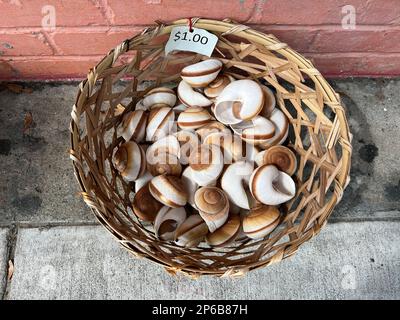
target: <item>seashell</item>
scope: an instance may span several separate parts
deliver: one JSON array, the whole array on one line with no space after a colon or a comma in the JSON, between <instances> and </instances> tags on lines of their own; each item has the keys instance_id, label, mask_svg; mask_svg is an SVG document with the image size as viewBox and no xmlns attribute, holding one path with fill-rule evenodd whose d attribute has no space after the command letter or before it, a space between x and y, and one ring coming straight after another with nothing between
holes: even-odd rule
<instances>
[{"instance_id":1,"label":"seashell","mask_svg":"<svg viewBox=\"0 0 400 320\"><path fill-rule=\"evenodd\" d=\"M158 212L156 217L154 221L154 228L157 238L163 240L167 241L174 240L176 231L179 227L186 219L186 212L183 207L175 208L171 208L164 205Z\"/></svg>"},{"instance_id":2,"label":"seashell","mask_svg":"<svg viewBox=\"0 0 400 320\"><path fill-rule=\"evenodd\" d=\"M261 87L263 91L264 95L264 104L261 112L260 113L263 117L268 118L270 117L272 113L275 108L276 104L276 99L274 94L272 90L267 87L263 85Z\"/></svg>"},{"instance_id":3,"label":"seashell","mask_svg":"<svg viewBox=\"0 0 400 320\"><path fill-rule=\"evenodd\" d=\"M149 190L149 182L146 185L139 189L136 193L134 197L132 205L135 215L140 219L144 221L148 221L153 222L158 212L163 206L163 204L157 201L151 194Z\"/></svg>"},{"instance_id":4,"label":"seashell","mask_svg":"<svg viewBox=\"0 0 400 320\"><path fill-rule=\"evenodd\" d=\"M212 117L206 109L198 107L190 107L187 109L178 116L177 123L180 128L184 130L194 130L199 128L205 125L210 122Z\"/></svg>"},{"instance_id":5,"label":"seashell","mask_svg":"<svg viewBox=\"0 0 400 320\"><path fill-rule=\"evenodd\" d=\"M148 171L145 171L145 172L142 176L135 180L135 193L136 193L150 181L153 177Z\"/></svg>"},{"instance_id":6,"label":"seashell","mask_svg":"<svg viewBox=\"0 0 400 320\"><path fill-rule=\"evenodd\" d=\"M194 90L189 84L182 80L179 84L177 90L178 96L180 101L185 105L189 107L206 107L211 105L212 101L207 98L201 93Z\"/></svg>"},{"instance_id":7,"label":"seashell","mask_svg":"<svg viewBox=\"0 0 400 320\"><path fill-rule=\"evenodd\" d=\"M246 186L248 190L250 178L252 174L254 169L254 165L247 161L238 161L228 166L225 171L221 179L221 187L225 192L232 203L241 208L250 209L251 200L248 198L248 194L246 192Z\"/></svg>"},{"instance_id":8,"label":"seashell","mask_svg":"<svg viewBox=\"0 0 400 320\"><path fill-rule=\"evenodd\" d=\"M226 75L219 75L217 78L210 83L208 85L204 90L204 94L209 98L212 99L218 97L219 95L222 91L227 85L235 80L232 76Z\"/></svg>"},{"instance_id":9,"label":"seashell","mask_svg":"<svg viewBox=\"0 0 400 320\"><path fill-rule=\"evenodd\" d=\"M210 121L209 123L200 128L195 131L203 142L207 135L212 134L210 133L222 132L231 133L230 129L223 124L217 121Z\"/></svg>"},{"instance_id":10,"label":"seashell","mask_svg":"<svg viewBox=\"0 0 400 320\"><path fill-rule=\"evenodd\" d=\"M252 195L258 201L264 204L271 205L278 205L290 200L295 196L296 190L295 184L291 177L284 172L280 171L273 165L262 165L255 170L251 176L249 184Z\"/></svg>"},{"instance_id":11,"label":"seashell","mask_svg":"<svg viewBox=\"0 0 400 320\"><path fill-rule=\"evenodd\" d=\"M192 152L189 158L189 164L192 171L192 177L195 182L200 186L205 186L211 183L215 182L222 172L224 163L224 161L222 153L218 147L214 145L210 145L202 144L197 149Z\"/></svg>"},{"instance_id":12,"label":"seashell","mask_svg":"<svg viewBox=\"0 0 400 320\"><path fill-rule=\"evenodd\" d=\"M251 120L242 122L231 126L232 130L237 134L245 141L250 144L257 145L266 141L274 136L275 132L275 126L273 122L261 116L257 116Z\"/></svg>"},{"instance_id":13,"label":"seashell","mask_svg":"<svg viewBox=\"0 0 400 320\"><path fill-rule=\"evenodd\" d=\"M205 222L199 214L195 214L190 216L177 228L175 236L175 241L177 245L182 246L187 248L192 247L198 247L199 243L203 241L209 230Z\"/></svg>"},{"instance_id":14,"label":"seashell","mask_svg":"<svg viewBox=\"0 0 400 320\"><path fill-rule=\"evenodd\" d=\"M186 82L193 87L204 87L214 80L218 75L222 68L222 62L216 59L209 59L187 66L181 70L181 75L182 79Z\"/></svg>"},{"instance_id":15,"label":"seashell","mask_svg":"<svg viewBox=\"0 0 400 320\"><path fill-rule=\"evenodd\" d=\"M196 208L194 200L194 195L197 190L199 186L193 179L192 174L192 170L190 167L186 167L183 172L181 178L183 185L183 186L186 191L188 195L188 199L187 201L192 207Z\"/></svg>"},{"instance_id":16,"label":"seashell","mask_svg":"<svg viewBox=\"0 0 400 320\"><path fill-rule=\"evenodd\" d=\"M144 174L146 166L146 162L145 155L143 150L136 142L132 141L128 141L121 145L115 153L114 155L113 162L115 167L126 180L130 181L134 181Z\"/></svg>"},{"instance_id":17,"label":"seashell","mask_svg":"<svg viewBox=\"0 0 400 320\"><path fill-rule=\"evenodd\" d=\"M147 148L146 155L147 161L150 162L151 158L152 157L158 155L156 154L165 153L169 153L174 155L179 156L180 152L180 144L176 136L174 135L169 135L167 136L162 138L156 141Z\"/></svg>"},{"instance_id":18,"label":"seashell","mask_svg":"<svg viewBox=\"0 0 400 320\"><path fill-rule=\"evenodd\" d=\"M214 112L216 119L224 124L236 124L245 120L250 120L260 113L264 104L264 94L259 84L252 80L244 79L232 82L226 86L216 100L215 105Z\"/></svg>"},{"instance_id":19,"label":"seashell","mask_svg":"<svg viewBox=\"0 0 400 320\"><path fill-rule=\"evenodd\" d=\"M186 190L184 190L182 182L180 179L174 176L166 175L158 175L151 180L149 184L149 188L150 192L155 199L167 206L175 208L184 206L187 202L188 196Z\"/></svg>"},{"instance_id":20,"label":"seashell","mask_svg":"<svg viewBox=\"0 0 400 320\"><path fill-rule=\"evenodd\" d=\"M199 211L199 213L206 223L210 231L213 232L220 227L227 221L229 213L229 201L227 196L224 191L216 187L202 187L195 192L194 200L196 207Z\"/></svg>"},{"instance_id":21,"label":"seashell","mask_svg":"<svg viewBox=\"0 0 400 320\"><path fill-rule=\"evenodd\" d=\"M167 107L156 108L151 110L148 118L148 122L146 130L146 141L156 141L170 134L173 128L175 116L174 117L174 112L171 108Z\"/></svg>"},{"instance_id":22,"label":"seashell","mask_svg":"<svg viewBox=\"0 0 400 320\"><path fill-rule=\"evenodd\" d=\"M292 150L287 147L278 145L270 148L261 152L257 157L256 163L260 166L266 164L271 164L276 166L279 170L284 172L289 175L293 175L296 171L297 167L297 160L295 155Z\"/></svg>"},{"instance_id":23,"label":"seashell","mask_svg":"<svg viewBox=\"0 0 400 320\"><path fill-rule=\"evenodd\" d=\"M195 132L187 130L181 130L174 134L179 142L180 146L180 154L179 159L181 164L186 165L189 163L189 158L192 151L197 149L200 143L198 136Z\"/></svg>"},{"instance_id":24,"label":"seashell","mask_svg":"<svg viewBox=\"0 0 400 320\"><path fill-rule=\"evenodd\" d=\"M175 176L180 176L182 171L182 167L177 156L166 152L163 152L153 157L150 163L147 163L147 169L151 175L156 176L165 174Z\"/></svg>"},{"instance_id":25,"label":"seashell","mask_svg":"<svg viewBox=\"0 0 400 320\"><path fill-rule=\"evenodd\" d=\"M142 103L147 109L151 109L159 107L173 107L175 104L177 99L175 93L172 89L164 87L159 87L151 90L147 93L143 99Z\"/></svg>"},{"instance_id":26,"label":"seashell","mask_svg":"<svg viewBox=\"0 0 400 320\"><path fill-rule=\"evenodd\" d=\"M239 233L241 229L241 223L239 215L234 215L229 218L225 224L214 232L210 233L206 236L206 240L209 245L215 247L220 247L225 246L229 244L235 240Z\"/></svg>"},{"instance_id":27,"label":"seashell","mask_svg":"<svg viewBox=\"0 0 400 320\"><path fill-rule=\"evenodd\" d=\"M285 114L284 114L280 109L276 108L272 111L271 117L268 119L273 122L275 126L275 133L273 137L265 141L260 144L260 147L264 149L270 148L271 146L278 145L282 144L286 139L288 135L289 127L289 121Z\"/></svg>"},{"instance_id":28,"label":"seashell","mask_svg":"<svg viewBox=\"0 0 400 320\"><path fill-rule=\"evenodd\" d=\"M126 114L123 119L122 124L122 130L121 134L125 141L133 140L138 143L142 141L145 137L147 121L148 115L146 111L140 110L136 110Z\"/></svg>"},{"instance_id":29,"label":"seashell","mask_svg":"<svg viewBox=\"0 0 400 320\"><path fill-rule=\"evenodd\" d=\"M273 206L269 206L261 205L251 210L248 215L243 218L243 231L249 238L254 239L259 239L264 237L271 233L279 224L280 220L280 213L278 209Z\"/></svg>"}]
</instances>

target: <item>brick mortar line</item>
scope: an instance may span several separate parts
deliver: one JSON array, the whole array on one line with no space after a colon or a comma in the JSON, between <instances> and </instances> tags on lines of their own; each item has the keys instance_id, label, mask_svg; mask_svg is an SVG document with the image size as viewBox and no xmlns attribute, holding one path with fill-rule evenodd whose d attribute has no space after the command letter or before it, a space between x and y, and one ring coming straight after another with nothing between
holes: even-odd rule
<instances>
[{"instance_id":1,"label":"brick mortar line","mask_svg":"<svg viewBox=\"0 0 400 320\"><path fill-rule=\"evenodd\" d=\"M343 29L340 24L331 24L309 25L274 24L245 24L248 26L255 29L260 27L275 30L288 30L292 31L305 30L310 30L315 31L317 30L332 31L336 30L349 32L354 31L400 31L400 25L356 25L356 29L350 30ZM87 33L94 32L105 32L103 31L112 32L117 31L126 32L135 29L142 29L153 25L150 24L118 25L112 25L103 25L81 26L58 26L53 33L59 32L62 33L75 33L81 31L87 31ZM29 34L32 32L39 32L43 30L43 28L39 26L25 26L23 27L0 27L0 34L4 33L9 34Z\"/></svg>"},{"instance_id":2,"label":"brick mortar line","mask_svg":"<svg viewBox=\"0 0 400 320\"><path fill-rule=\"evenodd\" d=\"M8 273L9 261L10 261L14 264L15 253L17 241L18 231L18 226L14 224L13 223L8 231L7 237L6 258L4 269L5 284L3 292L1 292L1 298L2 300L6 300L10 289L11 280L8 279Z\"/></svg>"}]
</instances>

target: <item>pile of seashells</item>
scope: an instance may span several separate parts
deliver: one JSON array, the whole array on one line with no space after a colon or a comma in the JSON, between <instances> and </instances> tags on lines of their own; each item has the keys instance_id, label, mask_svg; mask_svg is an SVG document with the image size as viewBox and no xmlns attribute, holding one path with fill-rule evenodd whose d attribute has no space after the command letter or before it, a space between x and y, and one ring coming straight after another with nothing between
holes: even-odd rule
<instances>
[{"instance_id":1,"label":"pile of seashells","mask_svg":"<svg viewBox=\"0 0 400 320\"><path fill-rule=\"evenodd\" d=\"M269 88L249 79L238 80L221 72L223 65L218 59L211 58L186 67L181 72L182 80L175 91L166 87L159 87L151 90L138 102L134 111L127 112L123 117L119 131L125 142L116 149L113 158L114 166L126 181L135 181L135 194L132 205L134 213L140 220L153 223L154 233L159 240L174 241L178 246L195 247L205 240L210 246L223 246L243 238L260 239L271 233L281 221L279 206L295 197L296 189L292 176L297 168L296 155L288 148L281 145L287 138L289 126L287 117L276 105L275 95Z\"/></svg>"}]
</instances>

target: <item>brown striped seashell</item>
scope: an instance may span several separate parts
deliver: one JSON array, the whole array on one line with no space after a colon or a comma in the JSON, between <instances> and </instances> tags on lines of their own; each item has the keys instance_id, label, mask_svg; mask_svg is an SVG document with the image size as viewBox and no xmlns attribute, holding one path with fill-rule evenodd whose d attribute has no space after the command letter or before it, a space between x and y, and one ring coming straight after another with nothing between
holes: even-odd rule
<instances>
[{"instance_id":1,"label":"brown striped seashell","mask_svg":"<svg viewBox=\"0 0 400 320\"><path fill-rule=\"evenodd\" d=\"M266 149L271 147L275 145L279 145L285 142L286 139L288 135L289 129L289 121L285 114L279 109L275 108L272 112L271 116L270 116L269 120L274 123L275 127L275 133L273 137L261 143L260 146L261 148Z\"/></svg>"},{"instance_id":2,"label":"brown striped seashell","mask_svg":"<svg viewBox=\"0 0 400 320\"><path fill-rule=\"evenodd\" d=\"M151 90L147 93L143 99L142 103L147 109L151 109L159 107L173 107L175 104L177 99L175 93L172 89L164 87L159 87Z\"/></svg>"},{"instance_id":3,"label":"brown striped seashell","mask_svg":"<svg viewBox=\"0 0 400 320\"><path fill-rule=\"evenodd\" d=\"M226 86L235 80L232 76L226 75L219 75L217 78L210 83L208 85L204 90L204 94L210 99L213 99L219 96L219 95Z\"/></svg>"},{"instance_id":4,"label":"brown striped seashell","mask_svg":"<svg viewBox=\"0 0 400 320\"><path fill-rule=\"evenodd\" d=\"M276 104L276 99L274 94L271 89L263 85L261 87L263 91L264 95L264 103L261 113L260 111L260 115L266 118L269 118L275 108Z\"/></svg>"},{"instance_id":5,"label":"brown striped seashell","mask_svg":"<svg viewBox=\"0 0 400 320\"><path fill-rule=\"evenodd\" d=\"M150 194L151 193L155 199L167 206L175 208L184 206L187 202L188 196L186 190L184 190L182 181L178 178L174 176L166 175L155 176L150 182L149 185Z\"/></svg>"},{"instance_id":6,"label":"brown striped seashell","mask_svg":"<svg viewBox=\"0 0 400 320\"><path fill-rule=\"evenodd\" d=\"M251 210L248 215L243 218L243 230L244 234L248 237L252 239L258 239L263 238L269 234L279 225L280 219L280 212L276 207L272 206L261 205Z\"/></svg>"},{"instance_id":7,"label":"brown striped seashell","mask_svg":"<svg viewBox=\"0 0 400 320\"><path fill-rule=\"evenodd\" d=\"M186 82L192 87L198 88L199 87L204 87L214 80L215 80L222 68L222 62L216 59L209 59L187 66L181 70L181 75L182 79Z\"/></svg>"},{"instance_id":8,"label":"brown striped seashell","mask_svg":"<svg viewBox=\"0 0 400 320\"><path fill-rule=\"evenodd\" d=\"M216 247L222 247L227 245L231 243L235 240L239 233L241 229L241 221L239 215L232 215L225 223L225 224L215 231L211 233L207 234L206 239L207 243L211 246Z\"/></svg>"},{"instance_id":9,"label":"brown striped seashell","mask_svg":"<svg viewBox=\"0 0 400 320\"><path fill-rule=\"evenodd\" d=\"M222 172L224 164L223 156L220 148L214 145L208 145L204 144L199 146L196 150L192 152L189 158L189 164L192 171L192 177L195 182L200 186L206 186L216 181Z\"/></svg>"},{"instance_id":10,"label":"brown striped seashell","mask_svg":"<svg viewBox=\"0 0 400 320\"><path fill-rule=\"evenodd\" d=\"M155 108L151 110L148 118L148 122L146 130L146 141L156 141L170 134L173 128L175 117L174 112L171 108L167 107L161 107L159 108Z\"/></svg>"},{"instance_id":11,"label":"brown striped seashell","mask_svg":"<svg viewBox=\"0 0 400 320\"><path fill-rule=\"evenodd\" d=\"M189 163L189 159L190 155L193 150L197 150L200 144L200 141L198 136L195 132L187 130L183 130L176 132L175 135L180 145L180 151L179 160L181 164L186 165Z\"/></svg>"},{"instance_id":12,"label":"brown striped seashell","mask_svg":"<svg viewBox=\"0 0 400 320\"><path fill-rule=\"evenodd\" d=\"M146 152L147 170L154 176L165 174L179 176L182 171L182 167L179 160L180 151L180 147L179 143L177 139L174 135L169 135L164 137L150 145Z\"/></svg>"},{"instance_id":13,"label":"brown striped seashell","mask_svg":"<svg viewBox=\"0 0 400 320\"><path fill-rule=\"evenodd\" d=\"M127 113L124 117L122 123L122 130L121 134L125 141L133 140L138 143L142 141L145 137L147 121L148 115L146 111L142 110L137 110Z\"/></svg>"},{"instance_id":14,"label":"brown striped seashell","mask_svg":"<svg viewBox=\"0 0 400 320\"><path fill-rule=\"evenodd\" d=\"M163 204L156 200L151 194L149 190L149 183L145 185L137 191L134 197L132 205L133 206L133 210L136 216L141 220L146 221L153 222L158 212L163 206Z\"/></svg>"},{"instance_id":15,"label":"brown striped seashell","mask_svg":"<svg viewBox=\"0 0 400 320\"><path fill-rule=\"evenodd\" d=\"M175 243L180 246L188 248L193 247L197 247L205 238L209 230L205 222L199 214L193 214L186 219L178 228L175 235Z\"/></svg>"},{"instance_id":16,"label":"brown striped seashell","mask_svg":"<svg viewBox=\"0 0 400 320\"><path fill-rule=\"evenodd\" d=\"M132 141L128 141L121 145L114 154L113 161L114 166L126 180L130 181L134 181L144 174L146 166L146 162L145 155L143 150L136 142Z\"/></svg>"},{"instance_id":17,"label":"brown striped seashell","mask_svg":"<svg viewBox=\"0 0 400 320\"><path fill-rule=\"evenodd\" d=\"M195 192L194 200L196 207L199 211L199 213L206 223L210 231L213 232L220 227L225 223L228 217L229 213L229 201L227 196L224 191L216 187L202 187Z\"/></svg>"},{"instance_id":18,"label":"brown striped seashell","mask_svg":"<svg viewBox=\"0 0 400 320\"><path fill-rule=\"evenodd\" d=\"M251 120L242 122L231 126L232 130L242 138L246 142L254 145L258 145L270 139L274 136L275 132L275 126L273 122L261 116L257 116Z\"/></svg>"},{"instance_id":19,"label":"brown striped seashell","mask_svg":"<svg viewBox=\"0 0 400 320\"><path fill-rule=\"evenodd\" d=\"M213 120L208 123L202 127L196 130L196 132L200 138L203 143L205 139L209 134L220 132L232 133L231 132L231 130L223 124L217 121Z\"/></svg>"},{"instance_id":20,"label":"brown striped seashell","mask_svg":"<svg viewBox=\"0 0 400 320\"><path fill-rule=\"evenodd\" d=\"M212 118L208 111L206 109L198 107L190 107L187 109L179 115L177 120L177 124L181 129L186 130L194 130L199 128L205 125L210 122Z\"/></svg>"}]
</instances>

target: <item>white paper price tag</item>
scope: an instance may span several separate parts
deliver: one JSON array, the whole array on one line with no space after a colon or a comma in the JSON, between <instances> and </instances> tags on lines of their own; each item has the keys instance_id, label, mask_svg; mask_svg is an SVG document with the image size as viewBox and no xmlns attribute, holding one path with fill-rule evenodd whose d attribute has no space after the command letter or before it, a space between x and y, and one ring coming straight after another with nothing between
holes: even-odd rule
<instances>
[{"instance_id":1,"label":"white paper price tag","mask_svg":"<svg viewBox=\"0 0 400 320\"><path fill-rule=\"evenodd\" d=\"M169 39L165 47L165 52L166 56L169 52L176 50L183 51L189 51L198 53L210 57L213 51L218 40L217 36L203 29L193 28L191 33L188 26L180 26L172 29Z\"/></svg>"}]
</instances>

